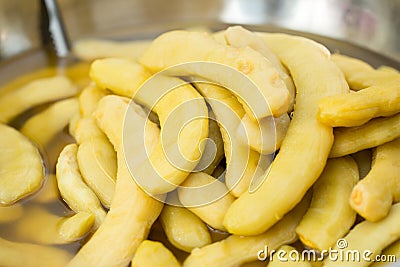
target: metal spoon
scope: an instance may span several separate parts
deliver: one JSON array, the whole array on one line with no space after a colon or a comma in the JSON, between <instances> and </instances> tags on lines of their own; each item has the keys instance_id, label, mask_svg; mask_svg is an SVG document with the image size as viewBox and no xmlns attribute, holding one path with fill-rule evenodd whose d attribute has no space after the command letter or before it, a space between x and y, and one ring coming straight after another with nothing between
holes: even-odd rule
<instances>
[{"instance_id":1,"label":"metal spoon","mask_svg":"<svg viewBox=\"0 0 400 267\"><path fill-rule=\"evenodd\" d=\"M58 5L56 0L41 0L41 6L40 10L41 16L40 24L42 41L44 46L49 45L58 58L65 58L70 54L70 50L71 46L69 40L62 18Z\"/></svg>"}]
</instances>

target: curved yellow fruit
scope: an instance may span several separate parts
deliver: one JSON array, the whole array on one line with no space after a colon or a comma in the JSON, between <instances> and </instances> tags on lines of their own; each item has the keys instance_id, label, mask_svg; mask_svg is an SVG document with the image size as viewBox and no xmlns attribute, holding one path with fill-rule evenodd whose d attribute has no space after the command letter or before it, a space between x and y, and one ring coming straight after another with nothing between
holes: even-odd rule
<instances>
[{"instance_id":1,"label":"curved yellow fruit","mask_svg":"<svg viewBox=\"0 0 400 267\"><path fill-rule=\"evenodd\" d=\"M107 58L95 60L90 67L90 78L101 88L110 90L116 94L129 97L133 97L139 88L151 75L149 71L139 64L132 60L117 58Z\"/></svg>"},{"instance_id":2,"label":"curved yellow fruit","mask_svg":"<svg viewBox=\"0 0 400 267\"><path fill-rule=\"evenodd\" d=\"M260 187L254 192L245 192L232 204L225 217L224 224L229 232L241 235L254 235L264 232L277 222L301 200L304 195L320 175L324 167L333 142L332 128L324 125L317 120L318 100L324 97L348 91L348 86L343 75L336 65L330 61L326 48L308 39L282 34L264 34L263 37L269 47L274 51L289 70L297 87L296 105L293 118L279 152ZM308 78L312 72L314 79Z\"/></svg>"},{"instance_id":3,"label":"curved yellow fruit","mask_svg":"<svg viewBox=\"0 0 400 267\"><path fill-rule=\"evenodd\" d=\"M271 116L263 118L257 122L255 122L249 118L246 113L242 118L241 123L236 132L239 140L244 143L249 145L252 149L262 154L270 154L276 152L280 147L286 134L288 128L290 123L290 118L286 113L277 118Z\"/></svg>"},{"instance_id":4,"label":"curved yellow fruit","mask_svg":"<svg viewBox=\"0 0 400 267\"><path fill-rule=\"evenodd\" d=\"M367 77L373 72L374 72L374 68L372 66L361 60L343 55L339 54L333 54L331 58L334 63L341 69L345 76L347 82L348 82L350 89L357 91L364 89L372 85L371 84Z\"/></svg>"},{"instance_id":5,"label":"curved yellow fruit","mask_svg":"<svg viewBox=\"0 0 400 267\"><path fill-rule=\"evenodd\" d=\"M159 139L160 130L156 124L146 119L145 114L140 106L135 104L131 104L131 99L114 95L110 95L101 99L94 114L98 127L104 132L116 151L122 151L123 149L122 145L123 141L123 129L124 125L132 129L132 133L137 129L132 126L132 124L125 124L126 115L128 108L132 108L132 114L135 115L135 119L145 125L145 131L146 133L144 142L148 151L153 151Z\"/></svg>"},{"instance_id":6,"label":"curved yellow fruit","mask_svg":"<svg viewBox=\"0 0 400 267\"><path fill-rule=\"evenodd\" d=\"M176 191L172 191L168 196L167 203L171 203L164 206L163 210L159 218L165 233L170 243L179 249L188 252L195 248L202 247L211 243L211 236L205 223L197 216L186 208L179 206L174 206L180 204Z\"/></svg>"},{"instance_id":7,"label":"curved yellow fruit","mask_svg":"<svg viewBox=\"0 0 400 267\"><path fill-rule=\"evenodd\" d=\"M272 115L278 116L286 112L289 106L289 93L279 74L270 62L257 52L252 49L247 47L237 48L217 43L210 34L197 32L179 31L171 31L163 34L154 40L150 46L138 61L152 71L157 72L180 63L184 65L174 67L167 72L170 74L180 76L198 76L232 90L236 95L240 97L247 114L253 118L260 118ZM216 63L226 68L211 67L207 62ZM228 68L238 75L227 75ZM249 86L253 86L254 92L248 94ZM197 62L201 64L184 64L189 62ZM163 52L168 50L168 54ZM242 79L244 75L247 79Z\"/></svg>"},{"instance_id":8,"label":"curved yellow fruit","mask_svg":"<svg viewBox=\"0 0 400 267\"><path fill-rule=\"evenodd\" d=\"M356 225L344 238L347 246L343 249L339 249L337 245L333 247L333 250L340 250L343 255L355 255L351 253L355 251L360 252L360 260L338 261L333 258L327 258L324 262L324 267L332 267L337 266L344 267L348 266L355 267L365 267L370 265L374 259L374 256L378 254L386 247L400 238L400 202L392 206L387 217L377 222L364 221Z\"/></svg>"},{"instance_id":9,"label":"curved yellow fruit","mask_svg":"<svg viewBox=\"0 0 400 267\"><path fill-rule=\"evenodd\" d=\"M0 97L0 122L7 123L23 112L38 105L60 99L73 96L78 92L76 88L69 79L63 76L55 76L50 78L45 78L34 80L27 84Z\"/></svg>"},{"instance_id":10,"label":"curved yellow fruit","mask_svg":"<svg viewBox=\"0 0 400 267\"><path fill-rule=\"evenodd\" d=\"M158 116L161 128L159 141L152 152L148 154L148 158L135 166L134 174L144 179L137 182L148 192L152 194L161 194L169 192L173 190L186 179L189 174L196 166L200 160L204 150L209 132L208 127L208 110L204 98L194 89L192 85L175 78L158 75L156 75L143 85L139 91L134 95L134 100L145 105L148 109L152 109Z\"/></svg>"},{"instance_id":11,"label":"curved yellow fruit","mask_svg":"<svg viewBox=\"0 0 400 267\"><path fill-rule=\"evenodd\" d=\"M382 261L373 263L371 266L372 267L385 266L387 267L388 263L388 262L392 262L397 259L397 260L400 259L400 239L399 239L384 249L381 254L381 257ZM382 257L382 256L386 256L386 258ZM386 259L386 261L382 260L385 259ZM390 259L390 260L387 259L391 258Z\"/></svg>"},{"instance_id":12,"label":"curved yellow fruit","mask_svg":"<svg viewBox=\"0 0 400 267\"><path fill-rule=\"evenodd\" d=\"M107 136L117 152L117 174L116 187L110 209L103 223L88 242L84 245L68 265L69 267L74 266L78 267L82 266L93 267L124 267L128 265L140 243L146 238L152 225L159 215L164 204L155 199L143 192L135 182L128 168L122 149L122 135L124 124L125 113L129 106L129 99L116 96L106 96L100 101L95 113L99 126ZM151 151L153 141L158 141L159 131L157 126L148 126L146 133L156 138L155 140L151 139L145 139L147 146ZM134 110L131 119L137 120L144 124L147 119ZM128 125L132 125L133 121L129 121ZM141 110L140 106L135 108ZM131 131L135 131L134 127ZM149 123L146 125L153 125Z\"/></svg>"},{"instance_id":13,"label":"curved yellow fruit","mask_svg":"<svg viewBox=\"0 0 400 267\"><path fill-rule=\"evenodd\" d=\"M75 131L75 134L78 144L77 158L79 169L85 182L94 192L105 207L109 208L114 193L117 168L117 163L116 154L113 147L105 135L97 126L94 117L86 117L80 119L77 124Z\"/></svg>"},{"instance_id":14,"label":"curved yellow fruit","mask_svg":"<svg viewBox=\"0 0 400 267\"><path fill-rule=\"evenodd\" d=\"M251 150L248 144L239 140L236 132L241 122L241 118L246 115L242 106L238 101L236 97L227 90L219 86L206 83L196 83L195 86L199 91L207 100L211 107L215 115L219 125L224 145L224 151L227 164L225 178L225 182L228 188L234 196L240 196L243 192L247 191L252 180L262 173L259 162L260 156L258 152Z\"/></svg>"},{"instance_id":15,"label":"curved yellow fruit","mask_svg":"<svg viewBox=\"0 0 400 267\"><path fill-rule=\"evenodd\" d=\"M182 185L178 189L178 193L179 199L182 204L206 223L215 229L225 231L225 229L222 223L224 217L227 210L235 199L229 192L224 183L205 173L198 172L190 174Z\"/></svg>"},{"instance_id":16,"label":"curved yellow fruit","mask_svg":"<svg viewBox=\"0 0 400 267\"><path fill-rule=\"evenodd\" d=\"M374 118L394 115L400 111L400 74L396 73L372 69L359 73L350 69L351 73L345 73L349 79L356 80L367 88L349 94L345 94L327 97L319 102L318 119L322 122L333 127L343 126L347 127L354 126L359 126ZM343 71L349 71L346 67Z\"/></svg>"},{"instance_id":17,"label":"curved yellow fruit","mask_svg":"<svg viewBox=\"0 0 400 267\"><path fill-rule=\"evenodd\" d=\"M61 132L63 128L67 126L70 121L78 112L78 102L76 98L69 99L63 100L57 102L53 104L45 110L35 115L26 121L20 130L22 134L23 134L43 148L48 144L57 133Z\"/></svg>"},{"instance_id":18,"label":"curved yellow fruit","mask_svg":"<svg viewBox=\"0 0 400 267\"><path fill-rule=\"evenodd\" d=\"M46 267L65 266L72 257L69 253L61 249L53 247L47 246L38 245L26 243L19 243L13 242L0 238L0 266L19 266L42 267Z\"/></svg>"},{"instance_id":19,"label":"curved yellow fruit","mask_svg":"<svg viewBox=\"0 0 400 267\"><path fill-rule=\"evenodd\" d=\"M0 205L9 205L28 195L37 191L43 183L44 175L44 168L41 157L36 147L24 136L12 127L0 123L0 171Z\"/></svg>"},{"instance_id":20,"label":"curved yellow fruit","mask_svg":"<svg viewBox=\"0 0 400 267\"><path fill-rule=\"evenodd\" d=\"M16 234L20 239L34 243L45 244L66 244L74 242L80 239L89 232L94 224L94 218L91 213L81 212L68 217L60 217L50 213L50 212L38 206L29 206L25 215L22 219L15 223L15 228Z\"/></svg>"},{"instance_id":21,"label":"curved yellow fruit","mask_svg":"<svg viewBox=\"0 0 400 267\"><path fill-rule=\"evenodd\" d=\"M168 267L177 267L181 266L173 254L160 242L155 241L145 240L140 245L137 250L133 259L132 260L131 267L155 267L159 266Z\"/></svg>"},{"instance_id":22,"label":"curved yellow fruit","mask_svg":"<svg viewBox=\"0 0 400 267\"><path fill-rule=\"evenodd\" d=\"M295 97L295 87L289 73L285 67L281 63L279 59L269 48L262 38L256 33L247 30L241 26L232 26L227 28L224 32L225 39L228 45L231 45L237 47L244 47L248 46L258 52L268 60L269 60L279 73L286 86L288 90L290 95L289 106L288 111L293 110Z\"/></svg>"},{"instance_id":23,"label":"curved yellow fruit","mask_svg":"<svg viewBox=\"0 0 400 267\"><path fill-rule=\"evenodd\" d=\"M376 118L360 126L352 127L339 127L334 129L334 142L329 157L338 157L347 155L366 149L372 148L394 140L395 139L400 137L400 114L396 114L396 115L389 117Z\"/></svg>"},{"instance_id":24,"label":"curved yellow fruit","mask_svg":"<svg viewBox=\"0 0 400 267\"><path fill-rule=\"evenodd\" d=\"M379 146L375 149L371 169L367 176L354 187L350 199L350 204L356 212L369 221L378 221L384 218L388 213L393 203L400 201L400 176L398 175L400 171L400 163L399 159L400 155L400 139L395 139L395 140Z\"/></svg>"},{"instance_id":25,"label":"curved yellow fruit","mask_svg":"<svg viewBox=\"0 0 400 267\"><path fill-rule=\"evenodd\" d=\"M313 197L309 208L296 229L296 232L299 236L303 244L309 248L321 251L327 250L334 245L337 240L345 235L353 225L356 219L356 213L349 204L349 199L353 188L359 180L359 176L357 166L353 159L349 156L341 158L329 159L323 172L316 182L313 187Z\"/></svg>"},{"instance_id":26,"label":"curved yellow fruit","mask_svg":"<svg viewBox=\"0 0 400 267\"><path fill-rule=\"evenodd\" d=\"M88 61L100 58L119 57L134 59L139 58L145 50L150 45L150 41L126 41L120 42L108 40L98 39L82 39L74 43L73 47L73 51L74 55L80 59Z\"/></svg>"},{"instance_id":27,"label":"curved yellow fruit","mask_svg":"<svg viewBox=\"0 0 400 267\"><path fill-rule=\"evenodd\" d=\"M271 251L276 249L285 244L293 243L297 238L295 229L308 207L310 200L309 193L301 202L278 223L266 232L259 235L251 236L247 236L231 235L224 239L198 249L194 249L184 262L183 267L210 267L219 266L232 267L241 266L245 263L257 260L258 255L268 258Z\"/></svg>"},{"instance_id":28,"label":"curved yellow fruit","mask_svg":"<svg viewBox=\"0 0 400 267\"><path fill-rule=\"evenodd\" d=\"M208 134L207 108L205 102L194 88L189 84L179 79L160 75L153 76L146 83L142 83L150 76L143 66L125 59L106 59L94 61L91 70L91 75L98 85L103 88L107 88L120 95L131 97L137 102L156 113L160 121L162 138L160 138L155 149L146 160L134 168L137 177L148 177L144 180L139 181L140 186L147 192L154 194L161 194L171 191L185 179L189 171L193 170L199 161L205 146L205 140ZM141 139L137 131L136 138Z\"/></svg>"},{"instance_id":29,"label":"curved yellow fruit","mask_svg":"<svg viewBox=\"0 0 400 267\"><path fill-rule=\"evenodd\" d=\"M400 71L394 68L387 66L383 65L379 67L378 66L378 70L384 72L395 74L399 74L400 72Z\"/></svg>"},{"instance_id":30,"label":"curved yellow fruit","mask_svg":"<svg viewBox=\"0 0 400 267\"><path fill-rule=\"evenodd\" d=\"M97 87L96 85L90 84L82 90L81 94L80 94L78 99L79 101L79 108L81 116L83 117L87 116L91 116L96 109L97 105L101 98L102 98L107 95L106 91Z\"/></svg>"},{"instance_id":31,"label":"curved yellow fruit","mask_svg":"<svg viewBox=\"0 0 400 267\"><path fill-rule=\"evenodd\" d=\"M61 195L71 209L77 213L84 212L92 213L95 218L95 227L98 228L104 220L106 213L101 205L100 201L91 189L84 182L78 167L77 156L78 148L76 144L69 144L62 150L59 156L56 167L56 174L58 186Z\"/></svg>"}]
</instances>

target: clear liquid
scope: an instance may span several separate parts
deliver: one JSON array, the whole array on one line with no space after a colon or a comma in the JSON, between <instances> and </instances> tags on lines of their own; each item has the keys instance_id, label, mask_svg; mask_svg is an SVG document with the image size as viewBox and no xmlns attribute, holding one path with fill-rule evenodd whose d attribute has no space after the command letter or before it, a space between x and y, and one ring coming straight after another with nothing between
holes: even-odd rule
<instances>
[{"instance_id":1,"label":"clear liquid","mask_svg":"<svg viewBox=\"0 0 400 267\"><path fill-rule=\"evenodd\" d=\"M44 147L36 145L42 157L45 171L45 177L41 188L36 192L22 199L10 207L16 206L21 206L23 210L22 216L14 220L7 222L0 220L0 237L13 242L39 244L20 233L22 223L28 221L32 222L39 219L40 214L36 214L33 210L37 208L49 213L61 217L68 217L74 214L60 197L56 184L55 172L55 168L59 154L65 145L76 142L68 133L67 128L58 134ZM80 88L89 83L88 73L89 63L81 63L69 68L49 67L32 72L22 76L0 87L0 96L6 93L17 89L31 81L42 78L62 74L67 76ZM33 115L45 109L50 104L46 104L31 109L25 112L12 121L9 125L18 129ZM83 243L83 239L69 244L57 245L51 245L67 251L73 255L79 250Z\"/></svg>"}]
</instances>

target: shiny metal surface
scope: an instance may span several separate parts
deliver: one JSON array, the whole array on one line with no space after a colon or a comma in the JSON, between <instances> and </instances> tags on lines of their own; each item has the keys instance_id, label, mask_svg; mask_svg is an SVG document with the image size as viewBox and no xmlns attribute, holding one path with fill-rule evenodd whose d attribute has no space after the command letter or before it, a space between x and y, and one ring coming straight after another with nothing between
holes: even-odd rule
<instances>
[{"instance_id":1,"label":"shiny metal surface","mask_svg":"<svg viewBox=\"0 0 400 267\"><path fill-rule=\"evenodd\" d=\"M96 36L121 39L135 39L152 37L165 30L194 26L204 26L219 30L230 24L243 24L254 30L262 30L281 31L281 28L315 34L311 37L325 44L331 49L362 58L374 65L386 64L400 68L400 0L237 0L58 0L71 41L81 38ZM41 67L52 63L41 48L39 25L40 0L0 0L0 61L14 57L5 63L0 62L0 84L37 67ZM351 45L353 44L373 50L372 51Z\"/></svg>"},{"instance_id":2,"label":"shiny metal surface","mask_svg":"<svg viewBox=\"0 0 400 267\"><path fill-rule=\"evenodd\" d=\"M72 40L89 36L101 36L115 38L130 38L134 36L144 36L153 29L157 30L156 25L174 28L181 26L206 25L214 25L219 23L253 25L273 25L289 29L318 34L352 42L379 52L400 61L400 0L271 0L119 0L58 0L63 13L66 25ZM39 1L11 0L0 0L0 58L6 58L31 48L40 47L38 28Z\"/></svg>"},{"instance_id":3,"label":"shiny metal surface","mask_svg":"<svg viewBox=\"0 0 400 267\"><path fill-rule=\"evenodd\" d=\"M56 0L41 0L41 19L40 23L41 25L42 41L45 41L42 39L48 40L53 49L55 53L58 57L67 57L70 53L70 48L71 50L69 39L61 15L58 4Z\"/></svg>"}]
</instances>

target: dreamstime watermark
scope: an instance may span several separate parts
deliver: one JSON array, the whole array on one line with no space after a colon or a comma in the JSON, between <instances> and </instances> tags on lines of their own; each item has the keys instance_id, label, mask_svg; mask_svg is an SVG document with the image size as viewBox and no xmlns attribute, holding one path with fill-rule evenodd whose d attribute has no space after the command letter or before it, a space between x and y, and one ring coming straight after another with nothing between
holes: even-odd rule
<instances>
[{"instance_id":1,"label":"dreamstime watermark","mask_svg":"<svg viewBox=\"0 0 400 267\"><path fill-rule=\"evenodd\" d=\"M395 255L390 255L380 254L376 255L370 250L365 250L361 251L353 249L348 249L348 244L347 240L343 239L339 239L336 244L336 248L330 248L326 250L319 251L311 250L305 250L301 251L295 250L289 250L289 251L281 249L277 250L269 250L267 246L257 252L257 257L259 261L264 261L268 260L270 261L293 262L302 262L306 261L311 262L319 262L324 260L328 260L334 262L384 262L393 263L397 260Z\"/></svg>"}]
</instances>

